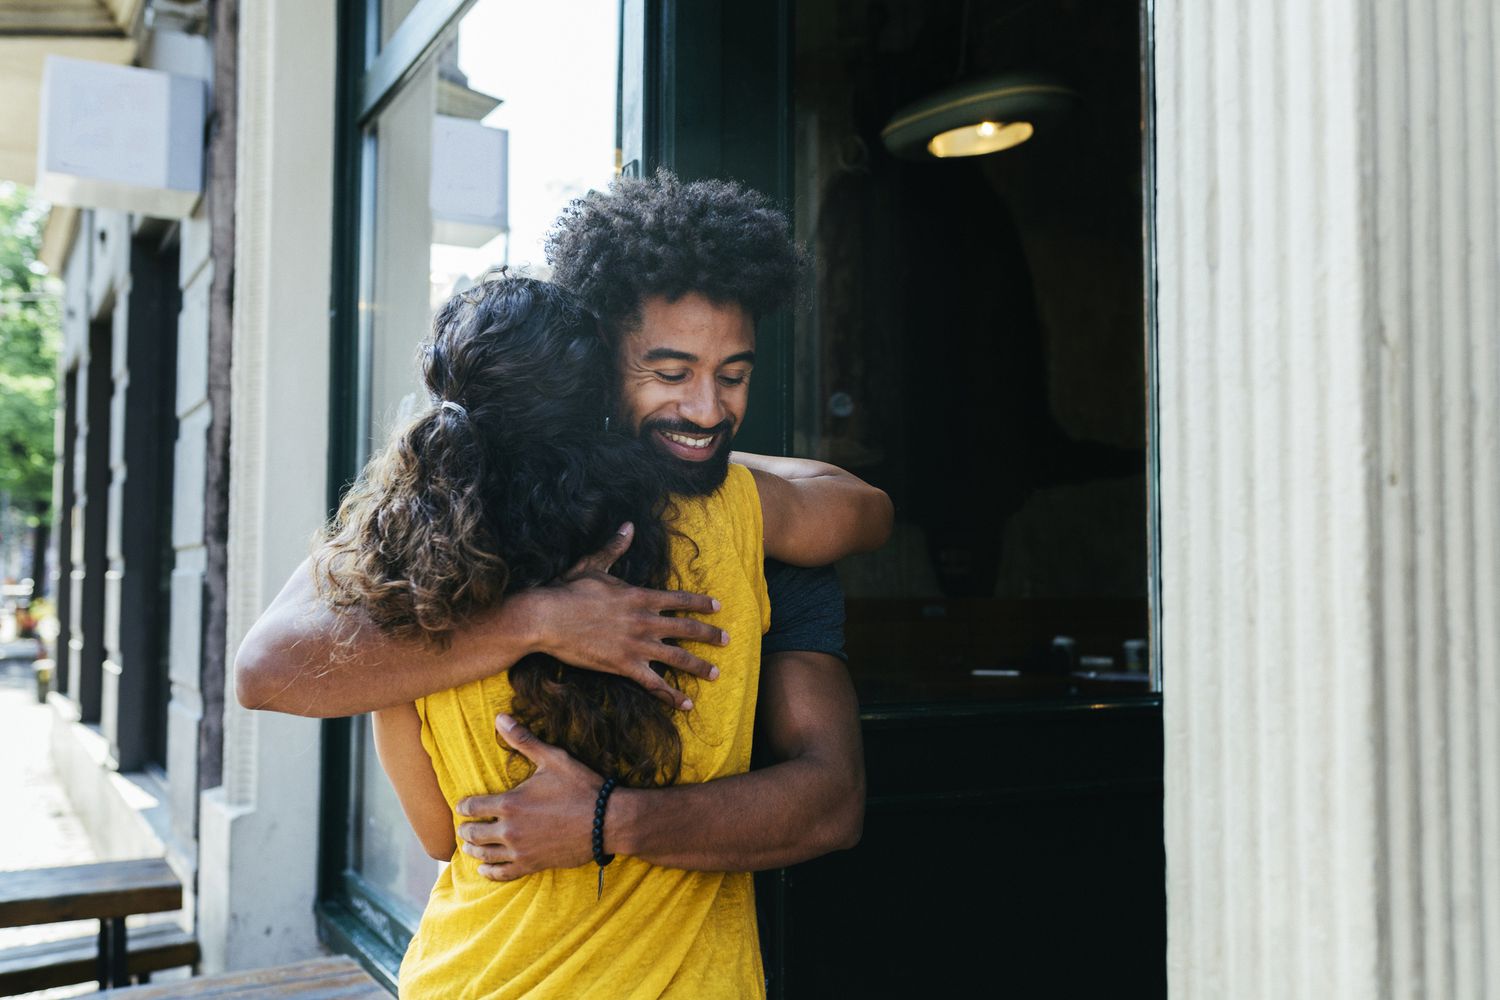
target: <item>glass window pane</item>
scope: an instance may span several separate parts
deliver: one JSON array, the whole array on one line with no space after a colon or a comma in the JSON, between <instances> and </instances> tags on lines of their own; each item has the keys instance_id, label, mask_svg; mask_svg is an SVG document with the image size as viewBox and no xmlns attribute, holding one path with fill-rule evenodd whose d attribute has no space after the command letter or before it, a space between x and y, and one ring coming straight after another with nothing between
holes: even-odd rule
<instances>
[{"instance_id":1,"label":"glass window pane","mask_svg":"<svg viewBox=\"0 0 1500 1000\"><path fill-rule=\"evenodd\" d=\"M380 47L384 48L401 23L416 5L417 0L379 0L379 32Z\"/></svg>"},{"instance_id":2,"label":"glass window pane","mask_svg":"<svg viewBox=\"0 0 1500 1000\"><path fill-rule=\"evenodd\" d=\"M416 352L437 306L496 266L508 265L545 278L542 244L552 222L569 201L612 180L616 169L619 0L578 0L565 4L532 4L511 0L479 0L372 123L366 156L374 156L362 243L360 324L366 453L380 447L406 416L429 404L418 382ZM362 729L355 793L356 866L367 879L421 911L437 868L419 847L377 762L366 726ZM391 0L381 9L387 23L402 4ZM567 53L567 71L559 71L558 53Z\"/></svg>"},{"instance_id":3,"label":"glass window pane","mask_svg":"<svg viewBox=\"0 0 1500 1000\"><path fill-rule=\"evenodd\" d=\"M384 110L375 124L376 154L373 253L365 298L370 353L370 429L372 441L381 441L403 410L416 404L414 352L436 306L492 268L504 264L544 278L548 273L541 246L553 221L568 201L608 184L617 168L618 0L584 0L560 5L538 5L509 0L481 0L463 17L437 51ZM568 72L557 72L557 52L568 51Z\"/></svg>"},{"instance_id":4,"label":"glass window pane","mask_svg":"<svg viewBox=\"0 0 1500 1000\"><path fill-rule=\"evenodd\" d=\"M848 600L848 651L864 701L1065 697L1146 692L1147 545L1139 32L1134 4L941 4L896 0L880 8L807 0L796 18L794 178L797 234L816 254L816 302L797 321L794 383L795 449L849 468L889 491L898 508L894 539L883 550L840 565ZM881 133L910 106L952 87L1030 74L1062 80L1078 94L1070 114L1036 125L1032 140L1004 151L963 158L900 158L885 147Z\"/></svg>"}]
</instances>

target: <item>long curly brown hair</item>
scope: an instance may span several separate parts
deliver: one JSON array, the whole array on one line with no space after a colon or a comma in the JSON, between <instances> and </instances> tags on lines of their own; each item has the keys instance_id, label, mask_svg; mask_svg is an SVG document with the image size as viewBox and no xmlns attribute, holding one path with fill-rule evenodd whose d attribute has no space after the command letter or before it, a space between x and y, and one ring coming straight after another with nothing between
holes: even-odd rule
<instances>
[{"instance_id":1,"label":"long curly brown hair","mask_svg":"<svg viewBox=\"0 0 1500 1000\"><path fill-rule=\"evenodd\" d=\"M553 582L584 556L604 546L623 521L637 525L631 547L612 571L629 583L660 587L669 569L666 496L657 470L661 456L631 435L607 430L616 392L613 357L592 314L562 287L533 279L501 275L454 297L441 309L422 348L422 376L434 405L397 432L347 493L313 560L320 593L335 610L356 613L388 635L446 646L455 628L512 592ZM674 782L681 768L681 741L669 707L629 680L570 667L545 654L532 654L511 667L512 714L542 738L604 774L636 787Z\"/></svg>"}]
</instances>

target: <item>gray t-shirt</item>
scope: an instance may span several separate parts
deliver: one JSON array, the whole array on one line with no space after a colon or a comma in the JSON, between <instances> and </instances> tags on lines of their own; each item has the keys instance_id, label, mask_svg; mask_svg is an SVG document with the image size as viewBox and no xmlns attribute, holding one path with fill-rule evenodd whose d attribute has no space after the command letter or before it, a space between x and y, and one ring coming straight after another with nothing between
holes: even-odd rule
<instances>
[{"instance_id":1,"label":"gray t-shirt","mask_svg":"<svg viewBox=\"0 0 1500 1000\"><path fill-rule=\"evenodd\" d=\"M843 593L834 568L830 566L810 569L793 566L768 558L765 562L766 583L771 607L771 627L762 640L762 655L793 651L827 653L847 662L844 646L845 605Z\"/></svg>"}]
</instances>

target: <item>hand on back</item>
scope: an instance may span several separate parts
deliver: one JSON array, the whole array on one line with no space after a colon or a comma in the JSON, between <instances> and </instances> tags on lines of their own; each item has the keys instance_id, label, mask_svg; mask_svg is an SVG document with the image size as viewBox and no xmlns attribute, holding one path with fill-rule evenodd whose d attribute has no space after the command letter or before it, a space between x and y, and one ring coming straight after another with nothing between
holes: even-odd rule
<instances>
[{"instance_id":1,"label":"hand on back","mask_svg":"<svg viewBox=\"0 0 1500 1000\"><path fill-rule=\"evenodd\" d=\"M606 547L582 560L555 584L529 592L528 597L540 605L539 650L580 668L622 676L635 681L671 706L684 710L692 708L691 700L667 682L652 666L657 662L708 681L719 676L715 666L674 643L686 640L713 645L727 645L728 635L717 627L684 615L689 612L708 614L719 609L719 602L705 595L630 586L607 572L629 547L633 536L633 526L627 523Z\"/></svg>"}]
</instances>

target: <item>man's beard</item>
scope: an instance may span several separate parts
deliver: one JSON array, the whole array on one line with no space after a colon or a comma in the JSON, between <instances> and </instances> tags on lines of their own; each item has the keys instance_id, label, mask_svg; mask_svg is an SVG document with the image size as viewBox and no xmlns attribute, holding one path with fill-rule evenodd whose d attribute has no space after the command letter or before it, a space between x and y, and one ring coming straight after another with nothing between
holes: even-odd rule
<instances>
[{"instance_id":1,"label":"man's beard","mask_svg":"<svg viewBox=\"0 0 1500 1000\"><path fill-rule=\"evenodd\" d=\"M655 471L669 493L685 496L706 496L718 490L727 477L731 450L732 424L727 420L714 428L706 429L684 421L656 420L642 424L638 434L648 445L648 451L654 458ZM667 431L696 436L718 435L720 439L715 451L709 458L699 461L692 461L680 458L665 450L657 438L655 431Z\"/></svg>"}]
</instances>

